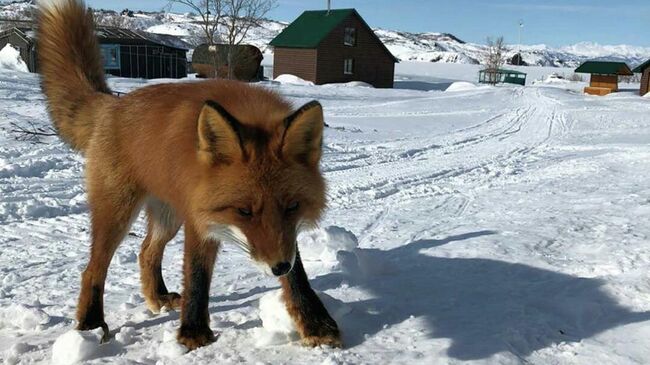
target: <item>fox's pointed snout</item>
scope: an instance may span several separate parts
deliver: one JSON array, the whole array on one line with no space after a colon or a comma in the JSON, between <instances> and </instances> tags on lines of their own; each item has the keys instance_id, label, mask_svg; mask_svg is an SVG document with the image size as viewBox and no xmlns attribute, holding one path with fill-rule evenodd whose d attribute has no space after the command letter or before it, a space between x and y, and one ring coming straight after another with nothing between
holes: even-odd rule
<instances>
[{"instance_id":1,"label":"fox's pointed snout","mask_svg":"<svg viewBox=\"0 0 650 365\"><path fill-rule=\"evenodd\" d=\"M291 271L292 267L291 263L287 262L281 262L271 268L272 274L278 277L285 275Z\"/></svg>"}]
</instances>

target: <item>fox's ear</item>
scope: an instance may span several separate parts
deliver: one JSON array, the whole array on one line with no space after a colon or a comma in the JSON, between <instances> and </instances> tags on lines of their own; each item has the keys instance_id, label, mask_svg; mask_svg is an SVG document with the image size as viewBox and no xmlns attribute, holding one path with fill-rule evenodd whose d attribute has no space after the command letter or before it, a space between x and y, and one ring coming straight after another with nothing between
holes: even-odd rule
<instances>
[{"instance_id":1,"label":"fox's ear","mask_svg":"<svg viewBox=\"0 0 650 365\"><path fill-rule=\"evenodd\" d=\"M243 154L242 144L240 132L240 123L220 105L212 101L207 101L204 105L199 116L198 125L198 142L199 158L203 161L212 164L219 162L227 164L242 158Z\"/></svg>"},{"instance_id":2,"label":"fox's ear","mask_svg":"<svg viewBox=\"0 0 650 365\"><path fill-rule=\"evenodd\" d=\"M282 143L282 155L289 158L312 167L317 166L320 161L324 123L322 106L316 101L311 101L303 106L285 120L285 130Z\"/></svg>"}]
</instances>

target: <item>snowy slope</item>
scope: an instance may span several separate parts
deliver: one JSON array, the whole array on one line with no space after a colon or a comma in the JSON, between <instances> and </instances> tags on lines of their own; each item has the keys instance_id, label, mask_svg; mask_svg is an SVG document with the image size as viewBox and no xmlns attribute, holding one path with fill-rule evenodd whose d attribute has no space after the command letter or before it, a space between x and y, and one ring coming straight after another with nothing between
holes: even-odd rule
<instances>
[{"instance_id":1,"label":"snowy slope","mask_svg":"<svg viewBox=\"0 0 650 365\"><path fill-rule=\"evenodd\" d=\"M473 87L456 84L457 91L382 90L362 87L263 84L299 104L315 98L323 103L328 124L322 168L329 185L329 208L320 229L300 235L299 242L312 282L340 323L346 349L302 349L278 304L278 282L261 274L234 245L226 245L219 256L211 289L210 312L212 328L220 334L216 343L185 355L173 339L180 318L175 311L154 315L145 309L139 283L137 257L145 228L140 216L112 262L106 287L106 318L114 337L108 344L98 346L95 334L72 332L80 272L87 261L89 240L87 204L83 180L83 159L53 137L44 137L39 145L15 140L12 123L25 127L49 125L37 75L0 70L0 314L0 363L47 363L76 354L92 363L147 364L225 363L360 364L646 364L650 362L650 246L646 243L650 234L650 119L650 102L629 91L606 97L592 97L560 87ZM170 289L181 290L182 234L167 247L163 274ZM114 90L125 91L146 85L142 81L111 78ZM437 76L434 63L420 84Z\"/></svg>"},{"instance_id":2,"label":"snowy slope","mask_svg":"<svg viewBox=\"0 0 650 365\"><path fill-rule=\"evenodd\" d=\"M414 33L382 29L374 30L393 54L401 60L450 63L473 64L483 63L486 46L479 44L467 43L448 33ZM508 57L512 57L520 48L524 61L530 65L560 67L575 67L589 59L599 59L624 61L632 65L637 65L650 58L650 47L638 47L622 45L612 46L589 43L581 43L571 46L555 48L544 45L509 45ZM179 14L164 12L136 12L132 18L113 11L97 10L96 15L100 22L104 24L158 33L175 35L194 45L202 43L202 31L198 23L201 19L188 13ZM271 53L268 43L287 26L288 22L265 20L260 27L252 29L245 42L258 46L264 53ZM30 0L8 4L0 7L0 17L11 18L28 18L31 14Z\"/></svg>"}]
</instances>

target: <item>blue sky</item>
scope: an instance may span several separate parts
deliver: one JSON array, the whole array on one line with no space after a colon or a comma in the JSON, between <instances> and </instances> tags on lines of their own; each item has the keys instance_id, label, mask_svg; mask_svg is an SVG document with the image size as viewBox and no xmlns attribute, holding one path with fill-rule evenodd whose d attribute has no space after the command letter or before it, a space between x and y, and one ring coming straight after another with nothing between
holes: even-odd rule
<instances>
[{"instance_id":1,"label":"blue sky","mask_svg":"<svg viewBox=\"0 0 650 365\"><path fill-rule=\"evenodd\" d=\"M544 43L557 46L589 41L604 44L623 44L650 46L650 0L544 0L458 0L450 1L428 0L332 0L333 8L356 8L371 26L416 32L449 32L466 41L483 43L486 37L503 35L510 44L518 41L518 22L521 18L525 22L522 42L528 44ZM270 18L288 21L295 19L303 10L321 9L326 6L326 0L278 0L278 7L269 14ZM108 8L119 10L124 8L148 10L159 10L168 3L164 0L87 0L90 6ZM185 11L182 7L176 6L174 10Z\"/></svg>"}]
</instances>

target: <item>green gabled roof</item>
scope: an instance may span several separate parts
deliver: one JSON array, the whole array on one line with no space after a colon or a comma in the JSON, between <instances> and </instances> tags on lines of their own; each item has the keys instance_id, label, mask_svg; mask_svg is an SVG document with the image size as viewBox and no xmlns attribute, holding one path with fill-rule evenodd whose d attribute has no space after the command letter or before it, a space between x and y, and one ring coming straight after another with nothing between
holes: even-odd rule
<instances>
[{"instance_id":1,"label":"green gabled roof","mask_svg":"<svg viewBox=\"0 0 650 365\"><path fill-rule=\"evenodd\" d=\"M607 75L632 75L633 73L627 64L623 62L592 61L586 61L575 70L575 72L580 73L585 73Z\"/></svg>"},{"instance_id":2,"label":"green gabled roof","mask_svg":"<svg viewBox=\"0 0 650 365\"><path fill-rule=\"evenodd\" d=\"M271 41L270 45L277 47L300 48L316 48L324 38L342 22L346 18L356 10L352 9L334 9L336 10L305 11L293 22Z\"/></svg>"},{"instance_id":3,"label":"green gabled roof","mask_svg":"<svg viewBox=\"0 0 650 365\"><path fill-rule=\"evenodd\" d=\"M635 73L643 73L646 68L650 67L650 60L647 61L636 67L633 71Z\"/></svg>"}]
</instances>

